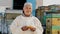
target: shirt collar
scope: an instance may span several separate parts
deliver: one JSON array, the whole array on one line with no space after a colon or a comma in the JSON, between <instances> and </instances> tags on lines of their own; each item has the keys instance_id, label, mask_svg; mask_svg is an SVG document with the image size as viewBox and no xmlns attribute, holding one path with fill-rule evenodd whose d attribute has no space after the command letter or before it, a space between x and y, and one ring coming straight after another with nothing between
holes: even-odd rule
<instances>
[{"instance_id":1,"label":"shirt collar","mask_svg":"<svg viewBox=\"0 0 60 34\"><path fill-rule=\"evenodd\" d=\"M22 16L26 17L23 13ZM31 15L28 17L32 17L32 13Z\"/></svg>"}]
</instances>

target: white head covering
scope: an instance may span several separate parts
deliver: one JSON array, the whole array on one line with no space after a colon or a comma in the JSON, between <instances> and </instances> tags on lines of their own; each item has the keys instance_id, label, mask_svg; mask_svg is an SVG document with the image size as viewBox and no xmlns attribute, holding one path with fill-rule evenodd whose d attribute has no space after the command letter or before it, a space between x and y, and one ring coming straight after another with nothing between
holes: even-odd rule
<instances>
[{"instance_id":1,"label":"white head covering","mask_svg":"<svg viewBox=\"0 0 60 34\"><path fill-rule=\"evenodd\" d=\"M24 7L28 5L30 5L32 8L32 3L28 2L27 1L24 5Z\"/></svg>"}]
</instances>

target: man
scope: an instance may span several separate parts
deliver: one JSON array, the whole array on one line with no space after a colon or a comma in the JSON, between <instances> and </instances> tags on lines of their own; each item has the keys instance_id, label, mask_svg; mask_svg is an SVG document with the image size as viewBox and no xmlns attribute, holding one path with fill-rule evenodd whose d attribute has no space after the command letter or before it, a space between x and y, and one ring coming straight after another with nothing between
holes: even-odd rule
<instances>
[{"instance_id":1,"label":"man","mask_svg":"<svg viewBox=\"0 0 60 34\"><path fill-rule=\"evenodd\" d=\"M23 10L23 14L17 17L16 18L10 26L10 31L11 29L12 34L42 34L43 33L43 29L41 25L41 22L35 17L31 15L32 11L32 4L28 2L24 4Z\"/></svg>"}]
</instances>

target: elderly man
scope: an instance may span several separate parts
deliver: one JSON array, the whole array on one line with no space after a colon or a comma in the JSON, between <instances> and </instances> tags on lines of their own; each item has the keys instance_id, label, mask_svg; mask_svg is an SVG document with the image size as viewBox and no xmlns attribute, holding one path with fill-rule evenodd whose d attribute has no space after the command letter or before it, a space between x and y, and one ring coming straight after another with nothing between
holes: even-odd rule
<instances>
[{"instance_id":1,"label":"elderly man","mask_svg":"<svg viewBox=\"0 0 60 34\"><path fill-rule=\"evenodd\" d=\"M11 29L12 34L42 34L43 33L43 29L41 23L36 17L32 16L31 12L32 14L32 4L28 2L24 4L23 10L23 14L17 17L16 18L10 26L10 31Z\"/></svg>"}]
</instances>

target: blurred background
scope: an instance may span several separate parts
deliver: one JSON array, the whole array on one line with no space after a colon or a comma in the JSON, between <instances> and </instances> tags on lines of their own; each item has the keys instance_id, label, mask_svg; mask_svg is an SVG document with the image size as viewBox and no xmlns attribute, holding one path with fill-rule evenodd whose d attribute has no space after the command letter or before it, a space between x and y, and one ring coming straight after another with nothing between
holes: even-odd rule
<instances>
[{"instance_id":1,"label":"blurred background","mask_svg":"<svg viewBox=\"0 0 60 34\"><path fill-rule=\"evenodd\" d=\"M16 17L22 14L22 12L23 6L25 2L31 2L32 4L33 10L32 15L38 18L41 22L44 30L43 34L60 34L60 0L0 0L0 34L11 34L9 27L9 26Z\"/></svg>"}]
</instances>

